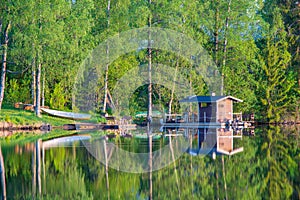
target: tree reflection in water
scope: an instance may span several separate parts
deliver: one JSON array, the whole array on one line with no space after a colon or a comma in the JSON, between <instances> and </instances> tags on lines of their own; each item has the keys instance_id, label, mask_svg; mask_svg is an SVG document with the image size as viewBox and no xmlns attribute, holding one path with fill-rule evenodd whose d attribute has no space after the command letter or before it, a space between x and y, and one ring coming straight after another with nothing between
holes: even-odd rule
<instances>
[{"instance_id":1,"label":"tree reflection in water","mask_svg":"<svg viewBox=\"0 0 300 200\"><path fill-rule=\"evenodd\" d=\"M73 147L63 147L47 149L41 155L45 162L38 162L42 165L40 174L44 176L41 183L41 195L43 199L176 199L231 199L299 199L300 184L299 167L300 160L299 153L299 128L288 129L277 127L255 129L256 134L252 137L243 137L243 140L238 140L237 145L245 147L243 152L230 156L224 155L223 158L217 154L215 161L209 156L200 157L184 154L168 166L157 171L136 174L123 172L108 168L93 157L83 146L81 142L75 142ZM36 172L38 167L36 162L37 152L32 148L27 148L28 144L20 144L17 152L15 146L5 142L1 144L5 170L7 199L30 199L38 193L38 185L35 181L38 175ZM137 150L151 145L150 140L146 143L139 143L133 139L119 138L117 144L124 149L129 148ZM176 148L176 144L173 139L165 138L158 141L151 141L154 148L161 147L167 143L173 144L169 148ZM108 158L110 153L108 148L107 154ZM149 157L148 164L152 163ZM3 188L0 195L4 193Z\"/></svg>"}]
</instances>

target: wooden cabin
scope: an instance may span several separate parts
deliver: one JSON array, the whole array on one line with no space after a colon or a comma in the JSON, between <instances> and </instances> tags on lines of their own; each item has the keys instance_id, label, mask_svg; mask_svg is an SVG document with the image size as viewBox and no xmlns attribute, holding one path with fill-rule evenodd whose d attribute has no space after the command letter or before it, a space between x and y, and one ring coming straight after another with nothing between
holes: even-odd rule
<instances>
[{"instance_id":1,"label":"wooden cabin","mask_svg":"<svg viewBox=\"0 0 300 200\"><path fill-rule=\"evenodd\" d=\"M192 96L181 100L180 102L183 103L197 103L198 107L198 111L197 120L196 122L207 123L225 123L229 121L229 120L233 121L233 103L236 102L242 102L242 100L234 97L232 96Z\"/></svg>"}]
</instances>

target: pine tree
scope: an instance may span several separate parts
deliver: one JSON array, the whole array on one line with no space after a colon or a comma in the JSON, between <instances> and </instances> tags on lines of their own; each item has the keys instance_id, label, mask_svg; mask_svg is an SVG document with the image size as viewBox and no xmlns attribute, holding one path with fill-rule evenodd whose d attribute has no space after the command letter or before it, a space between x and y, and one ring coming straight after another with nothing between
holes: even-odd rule
<instances>
[{"instance_id":1,"label":"pine tree","mask_svg":"<svg viewBox=\"0 0 300 200\"><path fill-rule=\"evenodd\" d=\"M290 62L291 56L288 50L288 45L281 15L278 9L274 9L272 17L272 21L270 22L270 26L269 33L266 39L266 44L264 48L260 57L261 66L261 70L260 85L262 93L261 100L262 104L266 110L265 112L267 119L271 122L279 122L282 112L286 109L289 104L291 100L288 95L295 82L290 78L288 68Z\"/></svg>"}]
</instances>

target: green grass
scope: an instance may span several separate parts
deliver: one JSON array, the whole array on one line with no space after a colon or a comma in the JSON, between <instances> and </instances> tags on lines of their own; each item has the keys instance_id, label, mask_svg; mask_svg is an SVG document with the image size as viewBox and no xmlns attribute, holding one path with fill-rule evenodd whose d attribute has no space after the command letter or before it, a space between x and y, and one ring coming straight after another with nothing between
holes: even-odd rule
<instances>
[{"instance_id":1,"label":"green grass","mask_svg":"<svg viewBox=\"0 0 300 200\"><path fill-rule=\"evenodd\" d=\"M34 112L25 110L8 107L4 107L0 112L0 122L4 122L3 121L15 124L16 125L24 125L28 126L32 125L49 124L54 127L58 127L58 129L54 129L48 133L38 133L33 131L31 132L16 132L12 135L5 137L0 137L0 145L4 145L8 146L18 144L24 144L30 142L35 142L38 138L43 140L62 136L75 134L77 132L71 131L66 131L59 128L65 124L74 123L76 121L72 120L64 119L47 115L43 113L41 118L35 116ZM100 117L93 114L91 119L84 122L95 123L105 122L105 118ZM103 133L99 134L103 136Z\"/></svg>"},{"instance_id":2,"label":"green grass","mask_svg":"<svg viewBox=\"0 0 300 200\"><path fill-rule=\"evenodd\" d=\"M35 116L34 112L20 109L10 108L5 108L1 110L0 111L0 121L3 121L12 123L16 125L30 125L46 123L50 124L53 126L61 126L64 124L70 123L74 123L74 121L73 120L63 119L47 115L43 113L41 118Z\"/></svg>"}]
</instances>

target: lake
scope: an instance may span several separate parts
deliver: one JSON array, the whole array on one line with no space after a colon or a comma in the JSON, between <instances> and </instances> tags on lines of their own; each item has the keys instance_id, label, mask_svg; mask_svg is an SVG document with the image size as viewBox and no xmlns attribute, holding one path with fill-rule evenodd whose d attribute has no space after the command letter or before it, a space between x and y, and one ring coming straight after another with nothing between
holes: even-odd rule
<instances>
[{"instance_id":1,"label":"lake","mask_svg":"<svg viewBox=\"0 0 300 200\"><path fill-rule=\"evenodd\" d=\"M243 138L235 138L230 148L243 149L232 155L227 155L223 153L211 153L216 148L209 146L209 142L204 142L208 137L202 138L197 134L188 139L183 139L185 133L176 137L156 135L150 140L142 135L138 137L103 137L108 132L88 132L76 133L57 130L49 133L41 134L30 133L16 134L1 140L1 147L5 172L5 191L1 186L1 196L6 192L6 199L162 199L299 199L300 185L299 167L300 161L299 141L300 129L299 125L288 127L261 127L255 128L255 134L243 129ZM54 136L72 134L80 136L72 139L68 138L60 141L49 140ZM218 140L218 145L222 145L226 140ZM207 147L208 151L197 150L199 146L203 149ZM230 138L225 135L224 138Z\"/></svg>"}]
</instances>

